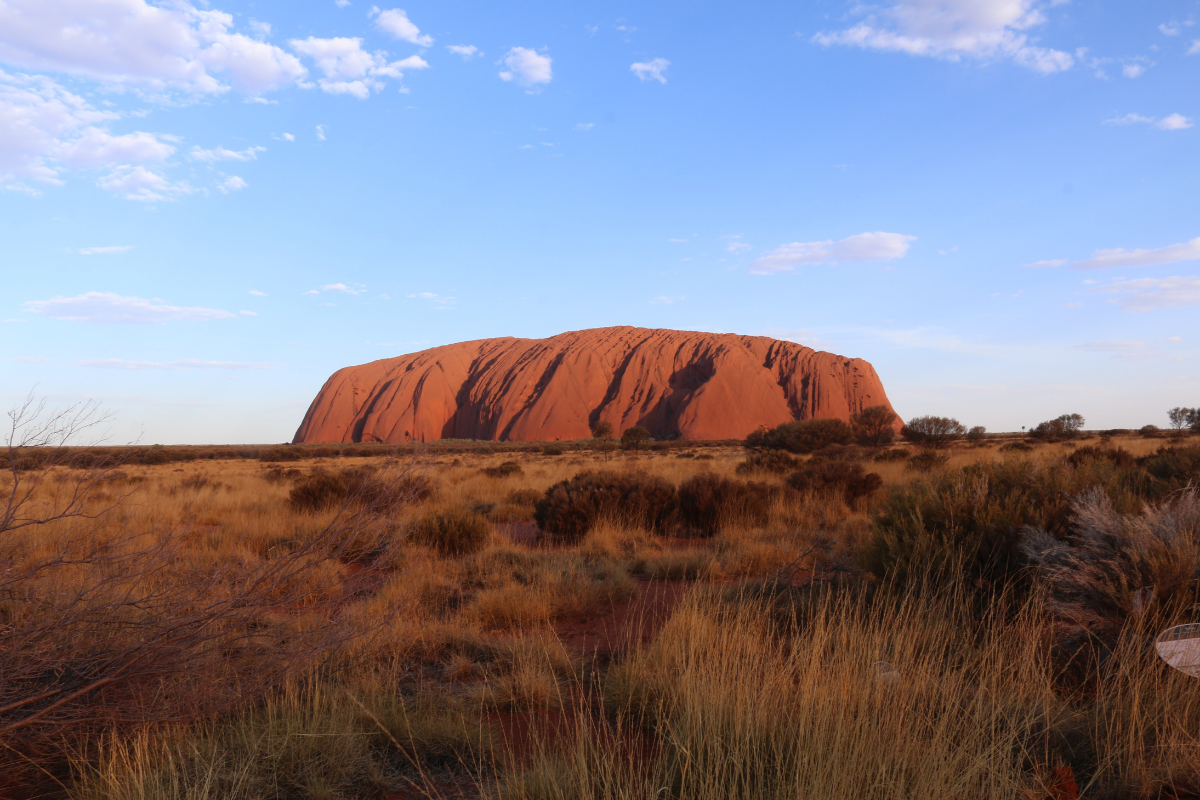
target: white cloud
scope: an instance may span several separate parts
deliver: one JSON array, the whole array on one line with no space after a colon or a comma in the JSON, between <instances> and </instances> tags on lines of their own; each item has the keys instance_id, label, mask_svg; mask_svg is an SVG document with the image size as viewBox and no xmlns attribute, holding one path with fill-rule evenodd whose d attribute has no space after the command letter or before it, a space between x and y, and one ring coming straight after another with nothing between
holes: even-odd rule
<instances>
[{"instance_id":1,"label":"white cloud","mask_svg":"<svg viewBox=\"0 0 1200 800\"><path fill-rule=\"evenodd\" d=\"M1164 130L1181 130L1191 128L1193 124L1189 118L1177 113L1174 113L1159 120L1155 125Z\"/></svg>"},{"instance_id":2,"label":"white cloud","mask_svg":"<svg viewBox=\"0 0 1200 800\"><path fill-rule=\"evenodd\" d=\"M897 233L867 232L836 241L830 240L804 243L796 242L782 246L753 261L750 271L755 274L766 274L794 269L800 266L842 262L865 262L890 260L903 257L916 237Z\"/></svg>"},{"instance_id":3,"label":"white cloud","mask_svg":"<svg viewBox=\"0 0 1200 800\"><path fill-rule=\"evenodd\" d=\"M124 253L134 248L131 246L101 246L99 247L92 247L80 248L77 252L82 255L91 255L98 254L103 255Z\"/></svg>"},{"instance_id":4,"label":"white cloud","mask_svg":"<svg viewBox=\"0 0 1200 800\"><path fill-rule=\"evenodd\" d=\"M120 163L163 162L176 151L173 146L158 139L155 134L140 132L116 136L98 128L88 127L78 138L62 143L55 156L57 160L73 168L91 168Z\"/></svg>"},{"instance_id":5,"label":"white cloud","mask_svg":"<svg viewBox=\"0 0 1200 800\"><path fill-rule=\"evenodd\" d=\"M312 296L319 295L319 291L314 289L315 290L309 290L302 293L302 295L308 296Z\"/></svg>"},{"instance_id":6,"label":"white cloud","mask_svg":"<svg viewBox=\"0 0 1200 800\"><path fill-rule=\"evenodd\" d=\"M1181 32L1181 27L1178 22L1172 21L1173 22L1160 24L1158 28L1163 35L1170 36L1178 36Z\"/></svg>"},{"instance_id":7,"label":"white cloud","mask_svg":"<svg viewBox=\"0 0 1200 800\"><path fill-rule=\"evenodd\" d=\"M669 238L667 242L676 243L688 243L689 241L688 239L680 238Z\"/></svg>"},{"instance_id":8,"label":"white cloud","mask_svg":"<svg viewBox=\"0 0 1200 800\"><path fill-rule=\"evenodd\" d=\"M164 176L140 165L122 165L113 169L111 173L100 178L97 184L100 188L122 196L126 199L144 202L160 202L173 200L176 196L191 193L191 187L185 182L173 183Z\"/></svg>"},{"instance_id":9,"label":"white cloud","mask_svg":"<svg viewBox=\"0 0 1200 800\"><path fill-rule=\"evenodd\" d=\"M280 137L273 137L281 140L289 142L294 142L296 137L292 134L284 132Z\"/></svg>"},{"instance_id":10,"label":"white cloud","mask_svg":"<svg viewBox=\"0 0 1200 800\"><path fill-rule=\"evenodd\" d=\"M1141 76L1145 72L1146 68L1143 64L1137 63L1123 65L1122 74L1127 78L1136 78Z\"/></svg>"},{"instance_id":11,"label":"white cloud","mask_svg":"<svg viewBox=\"0 0 1200 800\"><path fill-rule=\"evenodd\" d=\"M120 295L106 292L90 292L73 297L56 296L50 299L23 303L27 312L60 320L69 321L109 324L116 323L163 323L169 321L187 321L191 322L235 318L234 314L228 311L199 307L182 307L168 305L161 301Z\"/></svg>"},{"instance_id":12,"label":"white cloud","mask_svg":"<svg viewBox=\"0 0 1200 800\"><path fill-rule=\"evenodd\" d=\"M263 297L267 296L266 293L261 291L252 289L248 293L254 296Z\"/></svg>"},{"instance_id":13,"label":"white cloud","mask_svg":"<svg viewBox=\"0 0 1200 800\"><path fill-rule=\"evenodd\" d=\"M378 14L375 20L376 26L398 39L410 42L421 47L429 47L433 42L433 37L420 34L418 27L408 19L405 11L401 9L393 9L380 11L376 8L372 8L372 15Z\"/></svg>"},{"instance_id":14,"label":"white cloud","mask_svg":"<svg viewBox=\"0 0 1200 800\"><path fill-rule=\"evenodd\" d=\"M335 5L339 7L339 8L343 8L347 7L351 5L351 0L334 0Z\"/></svg>"},{"instance_id":15,"label":"white cloud","mask_svg":"<svg viewBox=\"0 0 1200 800\"><path fill-rule=\"evenodd\" d=\"M1127 250L1123 248L1097 250L1091 258L1076 262L1071 266L1075 269L1094 269L1151 266L1200 260L1200 237L1188 241L1159 248Z\"/></svg>"},{"instance_id":16,"label":"white cloud","mask_svg":"<svg viewBox=\"0 0 1200 800\"><path fill-rule=\"evenodd\" d=\"M74 362L74 366L129 370L141 370L145 369L162 370L208 369L253 370L272 369L281 365L277 363L255 363L185 359L168 362L160 362L138 361L112 358L114 359L88 359Z\"/></svg>"},{"instance_id":17,"label":"white cloud","mask_svg":"<svg viewBox=\"0 0 1200 800\"><path fill-rule=\"evenodd\" d=\"M1062 266L1067 263L1068 259L1053 259L1051 260L1042 260L1030 263L1024 265L1024 267L1033 269L1042 268L1057 267Z\"/></svg>"},{"instance_id":18,"label":"white cloud","mask_svg":"<svg viewBox=\"0 0 1200 800\"><path fill-rule=\"evenodd\" d=\"M307 74L298 59L278 47L243 34L232 33L233 17L221 11L198 8L183 0L157 6L142 0L6 0L0 4L0 61L22 68L60 72L157 91L173 88L195 93L215 93L229 90L228 82L245 92L258 93L299 81Z\"/></svg>"},{"instance_id":19,"label":"white cloud","mask_svg":"<svg viewBox=\"0 0 1200 800\"><path fill-rule=\"evenodd\" d=\"M647 301L652 304L674 304L686 300L686 296L668 296L662 295Z\"/></svg>"},{"instance_id":20,"label":"white cloud","mask_svg":"<svg viewBox=\"0 0 1200 800\"><path fill-rule=\"evenodd\" d=\"M192 160L205 162L228 161L247 161L256 159L258 153L267 151L265 147L259 146L254 146L238 151L229 150L219 146L209 150L194 146L188 155Z\"/></svg>"},{"instance_id":21,"label":"white cloud","mask_svg":"<svg viewBox=\"0 0 1200 800\"><path fill-rule=\"evenodd\" d=\"M323 91L333 94L349 94L360 99L366 99L372 90L379 91L385 86L384 78L402 78L404 70L423 69L428 68L428 63L418 56L411 56L400 61L388 62L386 53L382 51L370 53L362 49L362 38L337 37L324 39L311 36L302 40L294 39L289 42L293 50L312 59L325 76L317 81Z\"/></svg>"},{"instance_id":22,"label":"white cloud","mask_svg":"<svg viewBox=\"0 0 1200 800\"><path fill-rule=\"evenodd\" d=\"M581 123L576 123L574 129L578 131L589 131L595 128L595 122Z\"/></svg>"},{"instance_id":23,"label":"white cloud","mask_svg":"<svg viewBox=\"0 0 1200 800\"><path fill-rule=\"evenodd\" d=\"M518 86L531 87L541 84L548 84L552 79L552 58L542 55L533 50L522 47L512 47L502 61L505 68L499 74L501 80L515 82Z\"/></svg>"},{"instance_id":24,"label":"white cloud","mask_svg":"<svg viewBox=\"0 0 1200 800\"><path fill-rule=\"evenodd\" d=\"M1159 309L1200 305L1200 276L1173 276L1164 278L1146 278L1121 281L1093 288L1090 292L1115 295L1118 297L1112 301L1129 312L1144 312Z\"/></svg>"},{"instance_id":25,"label":"white cloud","mask_svg":"<svg viewBox=\"0 0 1200 800\"><path fill-rule=\"evenodd\" d=\"M664 73L671 63L669 60L662 58L655 58L647 62L636 62L631 65L630 70L635 73L641 81L654 80L664 84L667 82Z\"/></svg>"},{"instance_id":26,"label":"white cloud","mask_svg":"<svg viewBox=\"0 0 1200 800\"><path fill-rule=\"evenodd\" d=\"M238 311L239 315L245 316L254 317L258 316L257 312L252 311L243 309Z\"/></svg>"},{"instance_id":27,"label":"white cloud","mask_svg":"<svg viewBox=\"0 0 1200 800\"><path fill-rule=\"evenodd\" d=\"M248 187L248 183L239 176L229 176L217 187L224 193L239 191Z\"/></svg>"},{"instance_id":28,"label":"white cloud","mask_svg":"<svg viewBox=\"0 0 1200 800\"><path fill-rule=\"evenodd\" d=\"M752 250L753 248L750 244L740 241L735 240L730 242L725 249L732 254L738 254Z\"/></svg>"},{"instance_id":29,"label":"white cloud","mask_svg":"<svg viewBox=\"0 0 1200 800\"><path fill-rule=\"evenodd\" d=\"M317 125L315 129L317 139L320 141L326 141L325 126L323 125Z\"/></svg>"},{"instance_id":30,"label":"white cloud","mask_svg":"<svg viewBox=\"0 0 1200 800\"><path fill-rule=\"evenodd\" d=\"M881 9L877 6L856 5L852 11L868 13L861 22L845 30L817 33L811 40L825 46L846 45L957 61L964 57L986 59L1007 58L1024 67L1043 73L1052 73L1072 68L1074 60L1069 53L1032 45L1026 32L1046 21L1041 10L1047 3L1036 0L896 0Z\"/></svg>"},{"instance_id":31,"label":"white cloud","mask_svg":"<svg viewBox=\"0 0 1200 800\"><path fill-rule=\"evenodd\" d=\"M339 282L339 283L324 285L320 287L320 291L335 291L353 295L365 293L366 289L361 287L355 288Z\"/></svg>"},{"instance_id":32,"label":"white cloud","mask_svg":"<svg viewBox=\"0 0 1200 800\"><path fill-rule=\"evenodd\" d=\"M451 52L462 57L464 61L468 61L477 55L482 55L478 48L472 45L450 45L446 48Z\"/></svg>"},{"instance_id":33,"label":"white cloud","mask_svg":"<svg viewBox=\"0 0 1200 800\"><path fill-rule=\"evenodd\" d=\"M1148 124L1163 130L1182 130L1192 127L1193 123L1190 119L1178 113L1174 113L1160 119L1149 117L1134 113L1130 113L1124 116L1105 120L1103 124L1119 125Z\"/></svg>"},{"instance_id":34,"label":"white cloud","mask_svg":"<svg viewBox=\"0 0 1200 800\"><path fill-rule=\"evenodd\" d=\"M1200 40L1194 40L1191 46L1186 53L1187 56L1195 55L1200 54Z\"/></svg>"}]
</instances>

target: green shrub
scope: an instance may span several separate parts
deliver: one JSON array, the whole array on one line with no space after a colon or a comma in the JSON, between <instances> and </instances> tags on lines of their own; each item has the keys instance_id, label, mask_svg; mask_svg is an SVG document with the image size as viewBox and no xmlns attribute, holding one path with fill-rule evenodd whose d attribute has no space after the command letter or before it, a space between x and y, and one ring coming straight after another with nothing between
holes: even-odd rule
<instances>
[{"instance_id":1,"label":"green shrub","mask_svg":"<svg viewBox=\"0 0 1200 800\"><path fill-rule=\"evenodd\" d=\"M966 435L967 441L977 443L984 441L987 437L987 432L985 426L975 426L969 429Z\"/></svg>"},{"instance_id":2,"label":"green shrub","mask_svg":"<svg viewBox=\"0 0 1200 800\"><path fill-rule=\"evenodd\" d=\"M544 455L553 456L559 456L563 455L565 451L562 446L555 444L543 446L542 452Z\"/></svg>"},{"instance_id":3,"label":"green shrub","mask_svg":"<svg viewBox=\"0 0 1200 800\"><path fill-rule=\"evenodd\" d=\"M939 448L960 437L966 433L966 429L957 419L937 416L922 416L911 419L902 429L901 434L906 440L932 448Z\"/></svg>"},{"instance_id":4,"label":"green shrub","mask_svg":"<svg viewBox=\"0 0 1200 800\"><path fill-rule=\"evenodd\" d=\"M649 430L642 426L634 426L626 429L622 434L621 439L621 447L624 449L640 449L643 447L648 446L648 442L652 441L652 436Z\"/></svg>"},{"instance_id":5,"label":"green shrub","mask_svg":"<svg viewBox=\"0 0 1200 800\"><path fill-rule=\"evenodd\" d=\"M1004 444L999 448L999 452L1005 453L1014 452L1030 452L1034 449L1033 446L1025 442L1019 441L1015 441Z\"/></svg>"},{"instance_id":6,"label":"green shrub","mask_svg":"<svg viewBox=\"0 0 1200 800\"><path fill-rule=\"evenodd\" d=\"M886 405L877 405L864 408L850 418L855 437L859 444L866 446L882 447L891 443L895 437L894 423L898 416Z\"/></svg>"},{"instance_id":7,"label":"green shrub","mask_svg":"<svg viewBox=\"0 0 1200 800\"><path fill-rule=\"evenodd\" d=\"M1144 468L1149 477L1155 481L1155 487L1146 491L1157 498L1185 486L1189 483L1200 484L1200 446L1187 448L1160 448L1157 453L1145 461Z\"/></svg>"},{"instance_id":8,"label":"green shrub","mask_svg":"<svg viewBox=\"0 0 1200 800\"><path fill-rule=\"evenodd\" d=\"M573 539L581 538L600 518L608 518L662 532L666 531L676 519L677 495L675 487L664 479L642 473L620 473L604 470L588 470L550 487L535 508L535 521L543 530Z\"/></svg>"},{"instance_id":9,"label":"green shrub","mask_svg":"<svg viewBox=\"0 0 1200 800\"><path fill-rule=\"evenodd\" d=\"M810 453L833 444L847 444L853 439L853 431L847 423L837 419L810 419L784 423L772 429L761 429L751 434L744 442L744 446L751 449L764 449L783 450L794 453Z\"/></svg>"},{"instance_id":10,"label":"green shrub","mask_svg":"<svg viewBox=\"0 0 1200 800\"><path fill-rule=\"evenodd\" d=\"M1067 457L1067 462L1077 466L1089 461L1106 460L1120 467L1131 467L1135 465L1136 459L1132 454L1123 448L1108 448L1092 446L1085 446L1077 449Z\"/></svg>"},{"instance_id":11,"label":"green shrub","mask_svg":"<svg viewBox=\"0 0 1200 800\"><path fill-rule=\"evenodd\" d=\"M737 465L735 470L737 474L742 475L758 473L785 474L796 469L801 462L784 451L776 450L766 450L752 453L743 461Z\"/></svg>"},{"instance_id":12,"label":"green shrub","mask_svg":"<svg viewBox=\"0 0 1200 800\"><path fill-rule=\"evenodd\" d=\"M709 473L702 473L685 480L679 488L679 514L681 523L686 527L704 536L712 536L728 525L740 523L762 527L769 522L772 504L781 496L783 491L780 487L764 483L744 482Z\"/></svg>"},{"instance_id":13,"label":"green shrub","mask_svg":"<svg viewBox=\"0 0 1200 800\"><path fill-rule=\"evenodd\" d=\"M464 555L480 551L486 543L491 529L489 522L483 515L467 509L458 508L450 510L434 512L421 517L413 528L413 541L433 548L443 555L454 556Z\"/></svg>"},{"instance_id":14,"label":"green shrub","mask_svg":"<svg viewBox=\"0 0 1200 800\"><path fill-rule=\"evenodd\" d=\"M308 512L322 511L343 503L347 495L348 487L342 477L318 470L306 476L295 484L289 494L288 503L294 510Z\"/></svg>"},{"instance_id":15,"label":"green shrub","mask_svg":"<svg viewBox=\"0 0 1200 800\"><path fill-rule=\"evenodd\" d=\"M544 493L531 489L517 489L509 493L506 498L506 502L510 504L531 506L536 504L542 497Z\"/></svg>"},{"instance_id":16,"label":"green shrub","mask_svg":"<svg viewBox=\"0 0 1200 800\"><path fill-rule=\"evenodd\" d=\"M804 465L787 479L788 486L798 491L826 491L831 490L840 492L848 503L858 498L867 496L882 486L882 480L878 473L866 473L860 464L841 461L813 460Z\"/></svg>"}]
</instances>

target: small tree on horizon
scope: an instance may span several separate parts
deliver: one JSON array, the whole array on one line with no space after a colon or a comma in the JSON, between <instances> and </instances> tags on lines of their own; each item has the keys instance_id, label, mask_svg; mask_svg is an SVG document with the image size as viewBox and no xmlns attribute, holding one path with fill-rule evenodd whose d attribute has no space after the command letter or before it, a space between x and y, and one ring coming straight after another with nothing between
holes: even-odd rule
<instances>
[{"instance_id":1,"label":"small tree on horizon","mask_svg":"<svg viewBox=\"0 0 1200 800\"><path fill-rule=\"evenodd\" d=\"M928 415L910 419L900 433L904 438L914 443L935 449L939 449L954 440L966 434L966 429L957 419Z\"/></svg>"},{"instance_id":2,"label":"small tree on horizon","mask_svg":"<svg viewBox=\"0 0 1200 800\"><path fill-rule=\"evenodd\" d=\"M635 449L640 447L653 438L649 430L642 426L633 426L625 430L622 434L621 439L622 447L629 449Z\"/></svg>"},{"instance_id":3,"label":"small tree on horizon","mask_svg":"<svg viewBox=\"0 0 1200 800\"><path fill-rule=\"evenodd\" d=\"M1200 409L1181 407L1176 407L1171 409L1167 412L1171 428L1178 432L1182 432L1184 428L1195 428L1200 420Z\"/></svg>"},{"instance_id":4,"label":"small tree on horizon","mask_svg":"<svg viewBox=\"0 0 1200 800\"><path fill-rule=\"evenodd\" d=\"M851 425L858 443L863 445L884 446L891 443L895 436L894 425L897 415L889 407L882 405L875 405L863 409L851 417Z\"/></svg>"},{"instance_id":5,"label":"small tree on horizon","mask_svg":"<svg viewBox=\"0 0 1200 800\"><path fill-rule=\"evenodd\" d=\"M594 438L601 439L608 439L612 437L613 431L613 427L611 423L606 421L596 421L591 427L591 432Z\"/></svg>"}]
</instances>

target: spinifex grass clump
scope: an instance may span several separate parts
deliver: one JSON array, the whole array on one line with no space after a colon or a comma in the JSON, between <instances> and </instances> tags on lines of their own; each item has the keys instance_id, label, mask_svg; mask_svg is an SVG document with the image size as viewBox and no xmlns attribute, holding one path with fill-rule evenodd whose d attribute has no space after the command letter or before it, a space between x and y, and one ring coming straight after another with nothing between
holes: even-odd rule
<instances>
[{"instance_id":1,"label":"spinifex grass clump","mask_svg":"<svg viewBox=\"0 0 1200 800\"><path fill-rule=\"evenodd\" d=\"M883 483L881 477L876 473L867 473L859 463L818 459L808 462L790 476L787 481L789 486L798 491L830 491L840 493L847 503L869 495L881 487Z\"/></svg>"}]
</instances>

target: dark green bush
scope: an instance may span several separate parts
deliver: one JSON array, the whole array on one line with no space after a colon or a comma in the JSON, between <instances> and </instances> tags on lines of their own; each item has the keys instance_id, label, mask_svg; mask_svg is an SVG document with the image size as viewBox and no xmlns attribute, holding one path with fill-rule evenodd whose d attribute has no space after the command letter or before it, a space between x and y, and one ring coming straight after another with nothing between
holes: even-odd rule
<instances>
[{"instance_id":1,"label":"dark green bush","mask_svg":"<svg viewBox=\"0 0 1200 800\"><path fill-rule=\"evenodd\" d=\"M542 452L544 455L553 456L559 456L563 455L565 451L562 446L555 444L543 446Z\"/></svg>"},{"instance_id":2,"label":"dark green bush","mask_svg":"<svg viewBox=\"0 0 1200 800\"><path fill-rule=\"evenodd\" d=\"M890 444L895 438L894 426L897 416L887 405L877 405L864 408L850 418L855 437L859 444L866 446L881 447Z\"/></svg>"},{"instance_id":3,"label":"dark green bush","mask_svg":"<svg viewBox=\"0 0 1200 800\"><path fill-rule=\"evenodd\" d=\"M975 443L984 441L987 437L987 434L985 426L974 426L969 429L966 435L966 440Z\"/></svg>"},{"instance_id":4,"label":"dark green bush","mask_svg":"<svg viewBox=\"0 0 1200 800\"><path fill-rule=\"evenodd\" d=\"M581 538L600 518L609 518L663 533L675 522L677 508L677 491L671 483L661 478L643 473L620 473L604 470L588 470L550 487L535 507L535 521L543 530L573 539Z\"/></svg>"},{"instance_id":5,"label":"dark green bush","mask_svg":"<svg viewBox=\"0 0 1200 800\"><path fill-rule=\"evenodd\" d=\"M930 415L912 418L901 430L901 435L909 441L931 448L940 448L966 434L966 429L957 419Z\"/></svg>"},{"instance_id":6,"label":"dark green bush","mask_svg":"<svg viewBox=\"0 0 1200 800\"><path fill-rule=\"evenodd\" d=\"M748 436L744 443L745 447L752 449L784 450L789 452L806 454L833 444L847 444L853 439L853 431L847 423L837 419L811 419L784 423L772 429L761 429Z\"/></svg>"},{"instance_id":7,"label":"dark green bush","mask_svg":"<svg viewBox=\"0 0 1200 800\"><path fill-rule=\"evenodd\" d=\"M800 461L784 451L776 450L766 450L752 453L736 467L736 473L742 475L758 473L785 474L796 469Z\"/></svg>"},{"instance_id":8,"label":"dark green bush","mask_svg":"<svg viewBox=\"0 0 1200 800\"><path fill-rule=\"evenodd\" d=\"M847 503L870 494L882 486L882 478L876 473L866 473L860 464L842 461L811 460L787 478L787 485L798 491L836 491L842 494Z\"/></svg>"},{"instance_id":9,"label":"dark green bush","mask_svg":"<svg viewBox=\"0 0 1200 800\"><path fill-rule=\"evenodd\" d=\"M1067 462L1077 466L1089 461L1102 460L1107 460L1119 467L1131 467L1135 465L1136 459L1132 454L1123 448L1109 448L1093 446L1084 446L1077 449L1067 457Z\"/></svg>"},{"instance_id":10,"label":"dark green bush","mask_svg":"<svg viewBox=\"0 0 1200 800\"><path fill-rule=\"evenodd\" d=\"M1144 465L1145 472L1154 481L1154 485L1146 490L1148 494L1158 497L1183 487L1189 483L1200 484L1200 446L1187 448L1160 448L1156 454L1145 460Z\"/></svg>"},{"instance_id":11,"label":"dark green bush","mask_svg":"<svg viewBox=\"0 0 1200 800\"><path fill-rule=\"evenodd\" d=\"M759 526L766 525L769 520L772 504L784 493L780 487L763 483L739 481L710 473L701 473L683 482L679 488L679 514L682 525L701 535L712 536L728 525L738 523Z\"/></svg>"},{"instance_id":12,"label":"dark green bush","mask_svg":"<svg viewBox=\"0 0 1200 800\"><path fill-rule=\"evenodd\" d=\"M435 549L443 555L450 556L466 555L480 551L485 546L492 526L483 515L467 509L456 508L445 511L434 512L421 517L414 527L412 535L415 542Z\"/></svg>"},{"instance_id":13,"label":"dark green bush","mask_svg":"<svg viewBox=\"0 0 1200 800\"><path fill-rule=\"evenodd\" d=\"M1033 446L1025 442L1019 441L1015 441L1004 444L999 448L999 452L1007 453L1010 452L1029 452L1033 450Z\"/></svg>"},{"instance_id":14,"label":"dark green bush","mask_svg":"<svg viewBox=\"0 0 1200 800\"><path fill-rule=\"evenodd\" d=\"M648 447L652 440L652 435L649 430L642 426L634 426L626 429L622 434L621 439L621 447L624 449L640 449L644 447Z\"/></svg>"}]
</instances>

